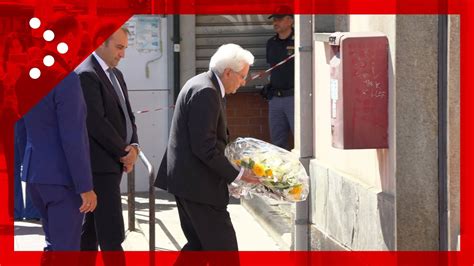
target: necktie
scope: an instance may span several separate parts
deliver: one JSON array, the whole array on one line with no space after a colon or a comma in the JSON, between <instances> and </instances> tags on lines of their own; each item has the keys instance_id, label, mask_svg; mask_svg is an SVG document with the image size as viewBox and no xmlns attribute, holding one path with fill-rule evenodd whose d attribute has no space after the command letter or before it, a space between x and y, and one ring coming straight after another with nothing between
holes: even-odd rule
<instances>
[{"instance_id":1,"label":"necktie","mask_svg":"<svg viewBox=\"0 0 474 266\"><path fill-rule=\"evenodd\" d=\"M126 138L125 140L127 144L129 144L131 140L132 134L133 131L129 113L126 105L124 96L119 85L117 81L117 79L112 69L113 68L108 68L107 71L109 73L112 84L119 99L120 105L124 114L125 118L126 126Z\"/></svg>"}]
</instances>

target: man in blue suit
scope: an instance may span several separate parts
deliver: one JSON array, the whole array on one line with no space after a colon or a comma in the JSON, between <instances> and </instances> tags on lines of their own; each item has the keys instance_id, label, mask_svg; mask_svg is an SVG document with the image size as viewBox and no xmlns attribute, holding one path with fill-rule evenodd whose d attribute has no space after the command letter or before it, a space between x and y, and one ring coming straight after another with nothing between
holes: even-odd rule
<instances>
[{"instance_id":1,"label":"man in blue suit","mask_svg":"<svg viewBox=\"0 0 474 266\"><path fill-rule=\"evenodd\" d=\"M34 206L28 193L23 194L21 179L21 175L22 161L24 156L24 152L26 145L26 130L23 118L21 118L15 123L14 136L15 134L14 143L14 209L14 218L16 221L27 220L39 220L40 216L39 213Z\"/></svg>"},{"instance_id":2,"label":"man in blue suit","mask_svg":"<svg viewBox=\"0 0 474 266\"><path fill-rule=\"evenodd\" d=\"M68 75L47 95L24 116L27 135L27 143L23 163L22 180L27 182L27 190L30 195L35 206L39 211L41 216L47 244L45 250L79 250L82 224L85 213L93 211L97 204L96 196L93 190L88 137L86 125L86 108L78 76L73 72ZM41 80L47 77L41 76Z\"/></svg>"}]
</instances>

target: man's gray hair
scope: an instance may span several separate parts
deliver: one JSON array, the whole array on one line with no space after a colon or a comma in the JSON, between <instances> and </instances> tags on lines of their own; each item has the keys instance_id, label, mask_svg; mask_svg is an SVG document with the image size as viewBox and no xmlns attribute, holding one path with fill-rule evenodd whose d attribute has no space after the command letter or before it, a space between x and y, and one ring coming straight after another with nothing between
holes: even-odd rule
<instances>
[{"instance_id":1,"label":"man's gray hair","mask_svg":"<svg viewBox=\"0 0 474 266\"><path fill-rule=\"evenodd\" d=\"M209 68L218 75L222 75L224 71L227 67L236 72L238 72L242 70L246 64L252 65L254 62L254 57L251 52L247 50L236 44L229 43L231 44L225 44L219 47L218 49L211 58L209 65Z\"/></svg>"}]
</instances>

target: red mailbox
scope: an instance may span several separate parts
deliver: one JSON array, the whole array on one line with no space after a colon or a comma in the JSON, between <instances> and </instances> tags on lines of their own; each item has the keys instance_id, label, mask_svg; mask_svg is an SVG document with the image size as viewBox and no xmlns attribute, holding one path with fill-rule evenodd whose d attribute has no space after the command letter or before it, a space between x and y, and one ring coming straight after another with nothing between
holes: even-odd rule
<instances>
[{"instance_id":1,"label":"red mailbox","mask_svg":"<svg viewBox=\"0 0 474 266\"><path fill-rule=\"evenodd\" d=\"M388 42L386 36L380 33L366 33L336 32L329 37L329 43L331 47L330 76L331 120L332 146L336 148L347 149L359 149L388 148Z\"/></svg>"}]
</instances>

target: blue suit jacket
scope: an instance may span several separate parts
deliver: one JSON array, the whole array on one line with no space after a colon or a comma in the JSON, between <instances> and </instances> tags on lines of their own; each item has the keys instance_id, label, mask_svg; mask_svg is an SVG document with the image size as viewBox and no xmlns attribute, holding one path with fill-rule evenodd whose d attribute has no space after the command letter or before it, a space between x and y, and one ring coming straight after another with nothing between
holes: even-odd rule
<instances>
[{"instance_id":1,"label":"blue suit jacket","mask_svg":"<svg viewBox=\"0 0 474 266\"><path fill-rule=\"evenodd\" d=\"M27 142L23 164L22 180L30 183L60 185L68 186L79 194L93 189L90 160L89 145L86 124L86 107L78 76L73 72L68 75L47 95L27 113L24 117L27 134Z\"/></svg>"}]
</instances>

